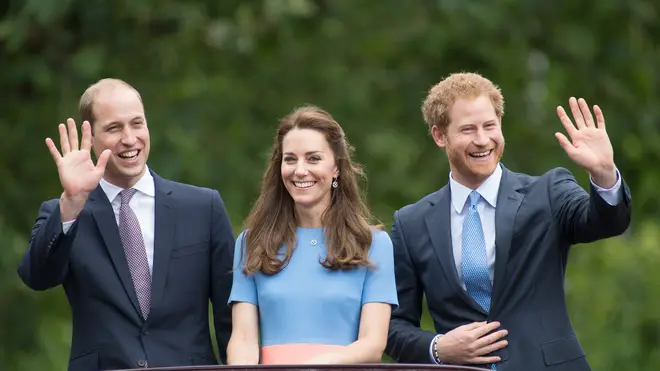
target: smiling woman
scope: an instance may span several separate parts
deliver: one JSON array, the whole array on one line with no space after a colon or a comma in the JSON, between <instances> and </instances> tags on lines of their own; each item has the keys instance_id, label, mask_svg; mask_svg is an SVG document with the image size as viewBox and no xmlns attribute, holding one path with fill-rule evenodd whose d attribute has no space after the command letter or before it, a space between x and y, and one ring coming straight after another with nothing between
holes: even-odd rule
<instances>
[{"instance_id":1,"label":"smiling woman","mask_svg":"<svg viewBox=\"0 0 660 371\"><path fill-rule=\"evenodd\" d=\"M369 226L370 213L361 195L357 180L364 173L351 159L352 149L340 125L326 112L316 107L302 107L281 120L263 182L260 196L246 222L246 229L236 241L233 288L229 301L232 305L233 323L232 336L227 350L229 364L277 363L282 364L311 363L356 363L380 361L386 342L391 310L398 305L394 275L392 242L382 227ZM262 347L259 351L259 333Z\"/></svg>"}]
</instances>

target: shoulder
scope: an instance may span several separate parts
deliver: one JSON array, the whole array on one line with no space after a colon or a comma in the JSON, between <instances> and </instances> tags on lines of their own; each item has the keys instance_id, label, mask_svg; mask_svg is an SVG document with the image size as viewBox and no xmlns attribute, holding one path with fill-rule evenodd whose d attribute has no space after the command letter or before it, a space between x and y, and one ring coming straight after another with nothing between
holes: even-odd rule
<instances>
[{"instance_id":1,"label":"shoulder","mask_svg":"<svg viewBox=\"0 0 660 371\"><path fill-rule=\"evenodd\" d=\"M402 207L395 212L395 220L404 221L416 222L420 219L423 219L425 216L441 198L443 192L448 192L448 185L438 190L425 196L416 202Z\"/></svg>"},{"instance_id":2,"label":"shoulder","mask_svg":"<svg viewBox=\"0 0 660 371\"><path fill-rule=\"evenodd\" d=\"M563 167L556 167L551 169L540 175L531 175L507 170L507 175L515 179L520 184L521 188L531 188L539 186L546 187L550 185L567 181L572 182L576 182L575 178L569 170Z\"/></svg>"},{"instance_id":3,"label":"shoulder","mask_svg":"<svg viewBox=\"0 0 660 371\"><path fill-rule=\"evenodd\" d=\"M224 203L219 192L215 189L178 182L154 176L155 180L155 187L157 192L169 194L181 205L206 208L219 206L224 207Z\"/></svg>"},{"instance_id":4,"label":"shoulder","mask_svg":"<svg viewBox=\"0 0 660 371\"><path fill-rule=\"evenodd\" d=\"M369 251L369 255L372 256L377 255L382 256L382 254L392 254L393 250L393 245L391 239L389 235L386 231L382 230L372 230L372 241L371 246Z\"/></svg>"}]
</instances>

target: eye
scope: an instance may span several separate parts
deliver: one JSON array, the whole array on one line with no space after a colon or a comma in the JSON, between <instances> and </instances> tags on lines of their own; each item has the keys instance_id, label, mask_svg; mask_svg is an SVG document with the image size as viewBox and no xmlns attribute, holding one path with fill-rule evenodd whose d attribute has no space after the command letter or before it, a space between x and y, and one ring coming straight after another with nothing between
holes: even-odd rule
<instances>
[{"instance_id":1,"label":"eye","mask_svg":"<svg viewBox=\"0 0 660 371\"><path fill-rule=\"evenodd\" d=\"M319 156L311 156L309 159L310 162L314 163L322 160L321 159Z\"/></svg>"},{"instance_id":2,"label":"eye","mask_svg":"<svg viewBox=\"0 0 660 371\"><path fill-rule=\"evenodd\" d=\"M286 163L293 163L297 160L295 158L290 156L285 156L287 157L284 157L283 161Z\"/></svg>"}]
</instances>

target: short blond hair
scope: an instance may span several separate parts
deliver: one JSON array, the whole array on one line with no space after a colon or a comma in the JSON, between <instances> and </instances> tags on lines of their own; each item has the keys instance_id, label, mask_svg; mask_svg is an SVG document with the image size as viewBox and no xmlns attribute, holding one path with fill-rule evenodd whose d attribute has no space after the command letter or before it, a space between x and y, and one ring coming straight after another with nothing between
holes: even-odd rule
<instances>
[{"instance_id":1,"label":"short blond hair","mask_svg":"<svg viewBox=\"0 0 660 371\"><path fill-rule=\"evenodd\" d=\"M456 100L463 98L474 98L484 95L489 97L495 109L496 115L501 119L504 114L504 99L499 87L489 80L477 73L453 73L438 83L430 89L427 96L422 105L422 112L424 120L430 130L435 126L445 132L450 122L450 110Z\"/></svg>"},{"instance_id":2,"label":"short blond hair","mask_svg":"<svg viewBox=\"0 0 660 371\"><path fill-rule=\"evenodd\" d=\"M120 86L127 87L133 90L137 95L141 102L143 102L141 96L135 88L126 82L122 80L114 78L104 78L89 86L82 95L79 102L79 113L81 122L88 121L93 129L95 118L93 108L94 102L102 89L113 88Z\"/></svg>"}]
</instances>

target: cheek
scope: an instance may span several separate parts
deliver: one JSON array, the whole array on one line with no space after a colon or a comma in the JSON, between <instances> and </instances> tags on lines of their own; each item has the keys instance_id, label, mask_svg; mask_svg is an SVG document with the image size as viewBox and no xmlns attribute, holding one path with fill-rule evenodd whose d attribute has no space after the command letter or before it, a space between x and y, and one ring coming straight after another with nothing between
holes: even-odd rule
<instances>
[{"instance_id":1,"label":"cheek","mask_svg":"<svg viewBox=\"0 0 660 371\"><path fill-rule=\"evenodd\" d=\"M281 168L281 176L283 180L289 178L292 174L293 172L293 168L289 166L285 165L282 165Z\"/></svg>"}]
</instances>

